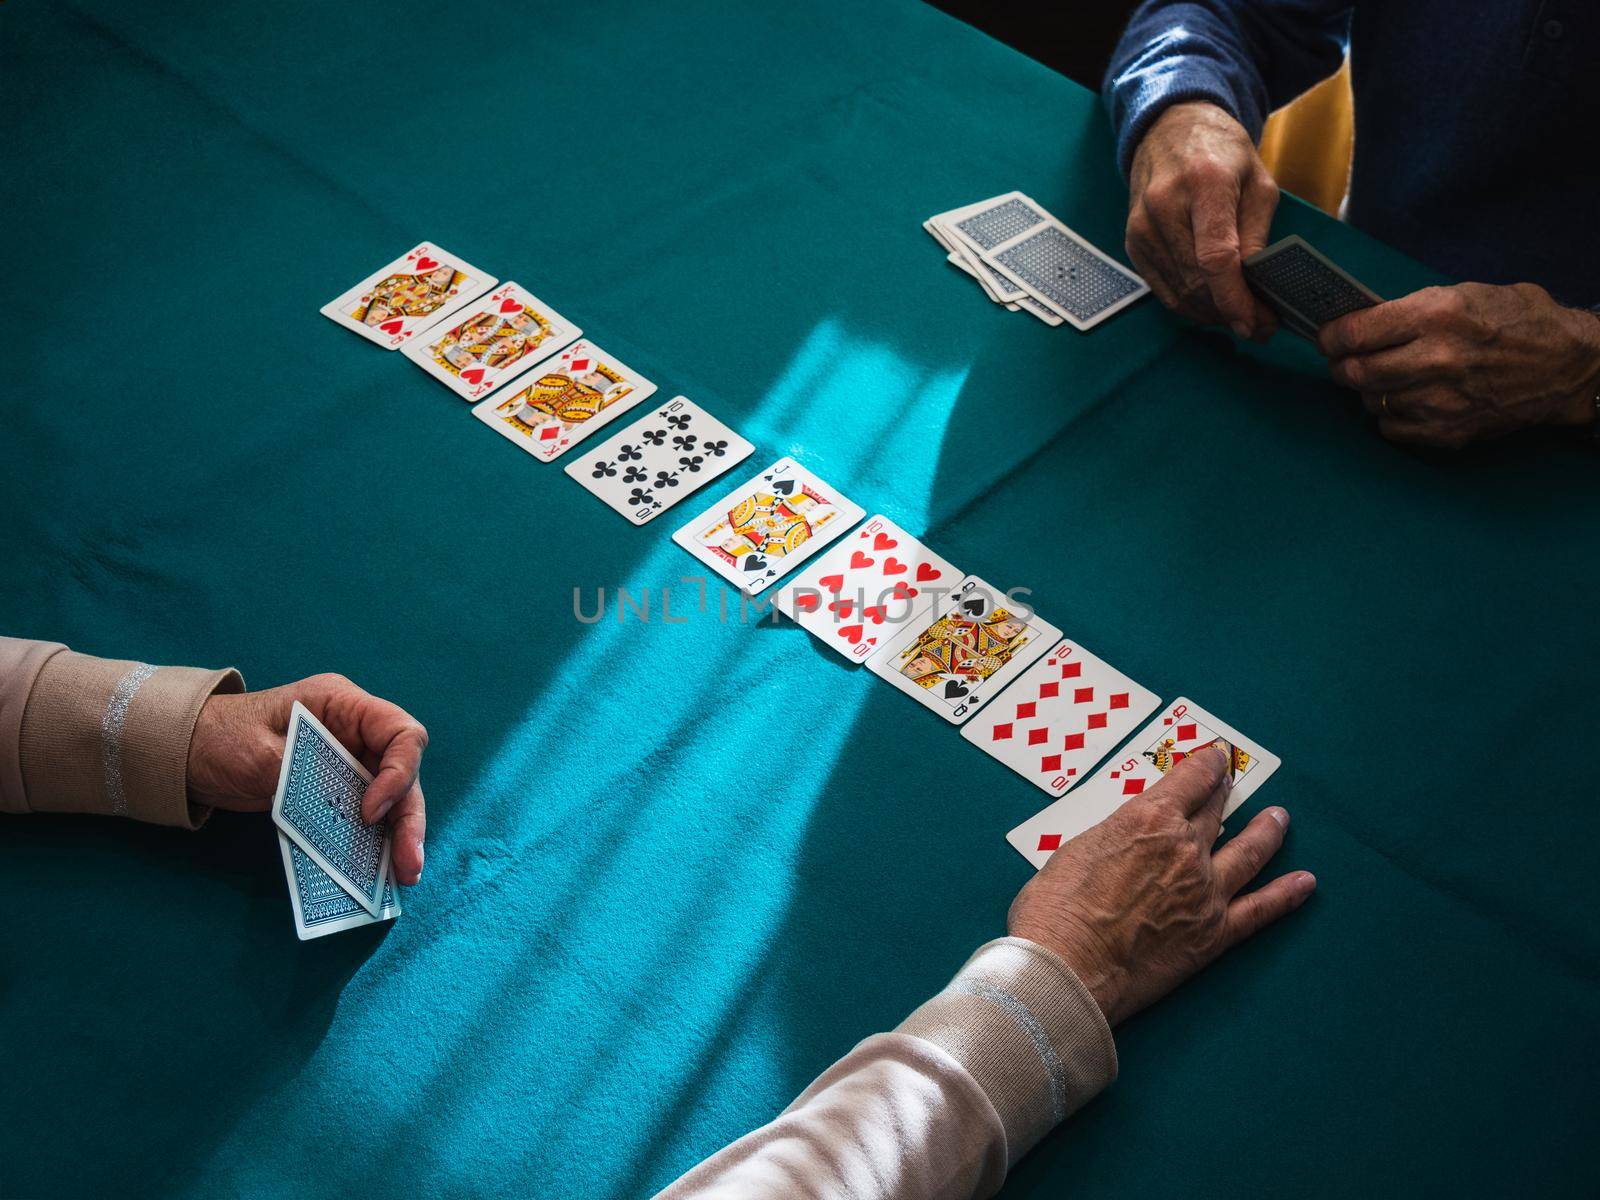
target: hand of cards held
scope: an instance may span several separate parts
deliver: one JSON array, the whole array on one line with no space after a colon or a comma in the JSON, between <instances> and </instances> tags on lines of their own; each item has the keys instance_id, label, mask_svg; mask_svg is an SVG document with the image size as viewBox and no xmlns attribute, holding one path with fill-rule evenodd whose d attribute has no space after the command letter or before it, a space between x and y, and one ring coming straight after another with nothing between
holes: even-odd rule
<instances>
[{"instance_id":1,"label":"hand of cards held","mask_svg":"<svg viewBox=\"0 0 1600 1200\"><path fill-rule=\"evenodd\" d=\"M1243 264L1243 273L1252 290L1277 312L1285 327L1313 342L1322 326L1349 313L1382 303L1382 299L1299 238L1292 235L1246 258Z\"/></svg>"}]
</instances>

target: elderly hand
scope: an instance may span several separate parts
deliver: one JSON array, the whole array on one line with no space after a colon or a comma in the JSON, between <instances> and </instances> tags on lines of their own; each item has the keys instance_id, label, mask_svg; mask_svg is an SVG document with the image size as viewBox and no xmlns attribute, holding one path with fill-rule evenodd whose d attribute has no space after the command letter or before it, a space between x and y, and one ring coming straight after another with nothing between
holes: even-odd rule
<instances>
[{"instance_id":1,"label":"elderly hand","mask_svg":"<svg viewBox=\"0 0 1600 1200\"><path fill-rule=\"evenodd\" d=\"M1204 324L1227 323L1239 337L1268 338L1278 325L1275 313L1249 290L1242 273L1241 260L1264 247L1280 192L1246 131L1233 117L1211 102L1178 103L1164 110L1139 142L1130 167L1130 205L1125 244L1132 262L1164 306Z\"/></svg>"},{"instance_id":2,"label":"elderly hand","mask_svg":"<svg viewBox=\"0 0 1600 1200\"><path fill-rule=\"evenodd\" d=\"M1381 432L1390 439L1452 448L1533 425L1586 425L1594 419L1593 396L1600 369L1600 316L1558 305L1544 289L1531 284L1496 286L1469 283L1450 287L1433 287L1346 316L1323 327L1318 340L1336 380L1360 392L1366 408L1378 417Z\"/></svg>"},{"instance_id":3,"label":"elderly hand","mask_svg":"<svg viewBox=\"0 0 1600 1200\"><path fill-rule=\"evenodd\" d=\"M1216 853L1212 851L1229 787L1231 752L1219 741L1186 757L1152 788L1124 804L1114 814L1057 850L1011 905L1008 932L1054 950L1078 973L1113 1026L1155 1001L1236 944L1299 906L1315 889L1316 879L1304 870L1279 877L1254 892L1239 895L1282 844L1289 817L1282 808L1267 808Z\"/></svg>"},{"instance_id":4,"label":"elderly hand","mask_svg":"<svg viewBox=\"0 0 1600 1200\"><path fill-rule=\"evenodd\" d=\"M211 697L202 708L189 749L188 782L191 795L197 802L235 811L267 811L276 792L292 705L297 699L375 776L363 799L362 817L370 824L390 816L394 875L399 884L417 884L424 864L425 806L418 778L421 757L429 739L422 725L398 706L371 695L340 675L324 674L266 691Z\"/></svg>"}]
</instances>

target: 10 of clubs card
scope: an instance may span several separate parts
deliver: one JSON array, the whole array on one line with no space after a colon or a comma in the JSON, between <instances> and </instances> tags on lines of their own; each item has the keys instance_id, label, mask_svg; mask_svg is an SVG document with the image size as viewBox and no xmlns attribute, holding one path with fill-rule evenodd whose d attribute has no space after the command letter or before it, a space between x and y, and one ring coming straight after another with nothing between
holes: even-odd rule
<instances>
[{"instance_id":1,"label":"10 of clubs card","mask_svg":"<svg viewBox=\"0 0 1600 1200\"><path fill-rule=\"evenodd\" d=\"M387 349L396 349L408 342L414 335L447 318L491 288L498 282L491 276L430 243L423 243L378 271L320 310L324 315Z\"/></svg>"},{"instance_id":2,"label":"10 of clubs card","mask_svg":"<svg viewBox=\"0 0 1600 1200\"><path fill-rule=\"evenodd\" d=\"M787 456L736 489L673 534L673 540L713 571L749 595L755 595L831 543L864 516L863 510Z\"/></svg>"},{"instance_id":3,"label":"10 of clubs card","mask_svg":"<svg viewBox=\"0 0 1600 1200\"><path fill-rule=\"evenodd\" d=\"M577 338L581 330L515 283L508 283L470 306L460 321L441 322L402 350L405 356L466 400L477 400Z\"/></svg>"},{"instance_id":4,"label":"10 of clubs card","mask_svg":"<svg viewBox=\"0 0 1600 1200\"><path fill-rule=\"evenodd\" d=\"M1061 631L974 576L969 576L917 620L903 627L869 662L870 669L948 721L960 724L1061 639Z\"/></svg>"},{"instance_id":5,"label":"10 of clubs card","mask_svg":"<svg viewBox=\"0 0 1600 1200\"><path fill-rule=\"evenodd\" d=\"M565 469L568 475L634 524L641 526L752 454L754 446L687 398L679 395L650 415L569 464Z\"/></svg>"},{"instance_id":6,"label":"10 of clubs card","mask_svg":"<svg viewBox=\"0 0 1600 1200\"><path fill-rule=\"evenodd\" d=\"M472 411L480 420L543 461L551 461L654 394L656 385L590 342L582 339L532 368L532 383L481 401Z\"/></svg>"},{"instance_id":7,"label":"10 of clubs card","mask_svg":"<svg viewBox=\"0 0 1600 1200\"><path fill-rule=\"evenodd\" d=\"M815 637L853 662L865 661L901 626L916 619L940 596L958 584L963 573L881 514L874 516L821 557L791 583L782 588L773 603Z\"/></svg>"},{"instance_id":8,"label":"10 of clubs card","mask_svg":"<svg viewBox=\"0 0 1600 1200\"><path fill-rule=\"evenodd\" d=\"M963 728L962 736L1051 794L1059 796L1089 777L1094 766L1159 706L1159 697L1074 642L1062 640L1017 679L996 702Z\"/></svg>"},{"instance_id":9,"label":"10 of clubs card","mask_svg":"<svg viewBox=\"0 0 1600 1200\"><path fill-rule=\"evenodd\" d=\"M1222 815L1226 819L1276 771L1281 760L1182 696L1129 741L1122 755L1101 768L1088 782L1058 800L1007 834L1008 841L1038 869L1058 847L1111 815L1120 806L1149 789L1179 761L1220 737L1235 747L1232 765L1233 783Z\"/></svg>"}]
</instances>

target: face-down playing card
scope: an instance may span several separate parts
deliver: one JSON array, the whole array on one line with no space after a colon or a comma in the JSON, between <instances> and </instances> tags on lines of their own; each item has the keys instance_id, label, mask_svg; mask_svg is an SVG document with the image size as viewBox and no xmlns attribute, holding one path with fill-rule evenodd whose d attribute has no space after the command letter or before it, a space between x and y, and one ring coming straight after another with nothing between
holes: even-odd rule
<instances>
[{"instance_id":1,"label":"face-down playing card","mask_svg":"<svg viewBox=\"0 0 1600 1200\"><path fill-rule=\"evenodd\" d=\"M324 315L387 349L395 349L476 299L496 283L494 278L430 243L424 243L377 271L320 310Z\"/></svg>"},{"instance_id":2,"label":"face-down playing card","mask_svg":"<svg viewBox=\"0 0 1600 1200\"><path fill-rule=\"evenodd\" d=\"M748 457L754 446L684 396L678 396L643 419L567 465L566 473L635 525L643 525Z\"/></svg>"},{"instance_id":3,"label":"face-down playing card","mask_svg":"<svg viewBox=\"0 0 1600 1200\"><path fill-rule=\"evenodd\" d=\"M466 400L476 400L506 383L579 336L580 329L515 283L507 283L468 307L458 319L436 325L403 349L405 356Z\"/></svg>"},{"instance_id":4,"label":"face-down playing card","mask_svg":"<svg viewBox=\"0 0 1600 1200\"><path fill-rule=\"evenodd\" d=\"M971 264L976 277L993 299L1014 304L1027 291L982 260L985 252L1049 219L1049 214L1022 193L1014 191L937 215L930 220Z\"/></svg>"},{"instance_id":5,"label":"face-down playing card","mask_svg":"<svg viewBox=\"0 0 1600 1200\"><path fill-rule=\"evenodd\" d=\"M377 923L397 917L402 910L392 878L385 878L378 916L371 915L285 834L279 829L277 834L289 889L297 934L302 941L349 929Z\"/></svg>"},{"instance_id":6,"label":"face-down playing card","mask_svg":"<svg viewBox=\"0 0 1600 1200\"><path fill-rule=\"evenodd\" d=\"M1060 630L975 576L968 576L949 594L940 598L917 620L901 628L868 663L871 670L951 723L962 723L1060 638Z\"/></svg>"},{"instance_id":7,"label":"face-down playing card","mask_svg":"<svg viewBox=\"0 0 1600 1200\"><path fill-rule=\"evenodd\" d=\"M724 579L752 597L817 553L861 519L863 510L791 458L784 458L732 491L674 533L673 540Z\"/></svg>"},{"instance_id":8,"label":"face-down playing card","mask_svg":"<svg viewBox=\"0 0 1600 1200\"><path fill-rule=\"evenodd\" d=\"M1051 794L1058 796L1090 777L1093 767L1160 704L1157 696L1071 640L1059 641L962 730L962 736Z\"/></svg>"},{"instance_id":9,"label":"face-down playing card","mask_svg":"<svg viewBox=\"0 0 1600 1200\"><path fill-rule=\"evenodd\" d=\"M780 590L774 601L779 609L824 643L854 662L866 661L898 629L917 618L942 594L959 582L962 574L949 563L881 514L871 517Z\"/></svg>"},{"instance_id":10,"label":"face-down playing card","mask_svg":"<svg viewBox=\"0 0 1600 1200\"><path fill-rule=\"evenodd\" d=\"M297 700L292 707L280 777L272 808L273 822L325 872L373 917L381 915L383 889L388 879L391 845L386 822L368 826L361 818L361 801L373 776Z\"/></svg>"},{"instance_id":11,"label":"face-down playing card","mask_svg":"<svg viewBox=\"0 0 1600 1200\"><path fill-rule=\"evenodd\" d=\"M1047 220L986 251L981 259L1079 330L1090 329L1145 295L1149 290L1143 279L1056 220Z\"/></svg>"},{"instance_id":12,"label":"face-down playing card","mask_svg":"<svg viewBox=\"0 0 1600 1200\"><path fill-rule=\"evenodd\" d=\"M1322 255L1297 235L1292 235L1246 258L1242 268L1248 285L1272 307L1289 330L1314 341L1323 325L1351 312L1381 304L1382 299Z\"/></svg>"},{"instance_id":13,"label":"face-down playing card","mask_svg":"<svg viewBox=\"0 0 1600 1200\"><path fill-rule=\"evenodd\" d=\"M1120 806L1154 786L1177 762L1220 737L1233 746L1232 789L1224 805L1223 818L1231 814L1265 782L1281 763L1277 757L1185 698L1178 698L1127 743L1119 755L1099 769L1092 778L1010 832L1007 840L1037 868L1059 847L1112 814Z\"/></svg>"},{"instance_id":14,"label":"face-down playing card","mask_svg":"<svg viewBox=\"0 0 1600 1200\"><path fill-rule=\"evenodd\" d=\"M505 389L474 406L473 412L480 420L543 461L552 461L655 393L656 385L587 340L580 340L530 368L525 386Z\"/></svg>"}]
</instances>

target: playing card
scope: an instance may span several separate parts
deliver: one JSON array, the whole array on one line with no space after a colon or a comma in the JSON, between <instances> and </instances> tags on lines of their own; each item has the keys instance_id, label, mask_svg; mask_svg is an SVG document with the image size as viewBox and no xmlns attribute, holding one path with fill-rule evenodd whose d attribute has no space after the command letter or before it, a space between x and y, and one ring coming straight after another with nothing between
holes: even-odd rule
<instances>
[{"instance_id":1,"label":"playing card","mask_svg":"<svg viewBox=\"0 0 1600 1200\"><path fill-rule=\"evenodd\" d=\"M715 572L749 595L755 595L817 553L861 519L863 510L787 456L725 496L674 533L673 540Z\"/></svg>"},{"instance_id":2,"label":"playing card","mask_svg":"<svg viewBox=\"0 0 1600 1200\"><path fill-rule=\"evenodd\" d=\"M1146 294L1149 289L1143 280L1059 222L1049 219L984 252L982 259L1079 330L1088 330Z\"/></svg>"},{"instance_id":3,"label":"playing card","mask_svg":"<svg viewBox=\"0 0 1600 1200\"><path fill-rule=\"evenodd\" d=\"M473 411L478 418L543 461L551 461L654 394L657 386L590 342L581 339L531 368L524 387L507 389L476 404Z\"/></svg>"},{"instance_id":4,"label":"playing card","mask_svg":"<svg viewBox=\"0 0 1600 1200\"><path fill-rule=\"evenodd\" d=\"M1233 787L1223 810L1224 819L1239 807L1280 765L1279 759L1187 699L1179 698L1127 743L1120 755L1099 769L1091 779L1007 834L1009 842L1038 869L1059 846L1106 818L1120 806L1153 785L1178 761L1221 736L1235 747Z\"/></svg>"},{"instance_id":5,"label":"playing card","mask_svg":"<svg viewBox=\"0 0 1600 1200\"><path fill-rule=\"evenodd\" d=\"M1244 259L1243 271L1249 286L1277 312L1286 328L1314 341L1322 325L1351 312L1381 303L1381 298L1323 256L1297 235L1292 235Z\"/></svg>"},{"instance_id":6,"label":"playing card","mask_svg":"<svg viewBox=\"0 0 1600 1200\"><path fill-rule=\"evenodd\" d=\"M1049 214L1022 193L1014 191L937 215L930 219L952 244L952 249L968 248L969 258L975 265L976 277L994 297L1002 301L1013 301L1026 290L982 261L982 254L1049 219Z\"/></svg>"},{"instance_id":7,"label":"playing card","mask_svg":"<svg viewBox=\"0 0 1600 1200\"><path fill-rule=\"evenodd\" d=\"M779 590L773 604L813 635L853 662L865 661L900 627L915 620L942 594L960 582L963 573L881 514L869 519Z\"/></svg>"},{"instance_id":8,"label":"playing card","mask_svg":"<svg viewBox=\"0 0 1600 1200\"><path fill-rule=\"evenodd\" d=\"M643 525L748 457L754 446L684 396L678 396L645 418L566 466L566 473L635 525Z\"/></svg>"},{"instance_id":9,"label":"playing card","mask_svg":"<svg viewBox=\"0 0 1600 1200\"><path fill-rule=\"evenodd\" d=\"M967 576L950 595L942 597L916 621L904 626L869 661L869 668L953 724L964 721L1061 638L1060 630L975 576Z\"/></svg>"},{"instance_id":10,"label":"playing card","mask_svg":"<svg viewBox=\"0 0 1600 1200\"><path fill-rule=\"evenodd\" d=\"M1160 705L1157 696L1071 640L1062 640L1012 683L986 710L962 729L962 736L1051 794L1059 796L1090 777L1093 767Z\"/></svg>"},{"instance_id":11,"label":"playing card","mask_svg":"<svg viewBox=\"0 0 1600 1200\"><path fill-rule=\"evenodd\" d=\"M360 804L373 776L297 700L292 707L279 781L272 808L273 822L371 915L380 917L383 888L388 879L391 844L386 823L368 825L361 819Z\"/></svg>"},{"instance_id":12,"label":"playing card","mask_svg":"<svg viewBox=\"0 0 1600 1200\"><path fill-rule=\"evenodd\" d=\"M452 315L494 286L496 279L430 243L424 243L374 273L320 310L327 317L388 349L398 348L422 331Z\"/></svg>"},{"instance_id":13,"label":"playing card","mask_svg":"<svg viewBox=\"0 0 1600 1200\"><path fill-rule=\"evenodd\" d=\"M506 283L485 298L467 306L459 319L437 324L402 350L405 355L464 399L475 400L506 383L577 338L581 330L515 283Z\"/></svg>"},{"instance_id":14,"label":"playing card","mask_svg":"<svg viewBox=\"0 0 1600 1200\"><path fill-rule=\"evenodd\" d=\"M348 929L377 923L397 917L402 910L391 878L385 879L377 916L371 915L286 835L279 829L277 834L289 888L297 935L303 941Z\"/></svg>"}]
</instances>

